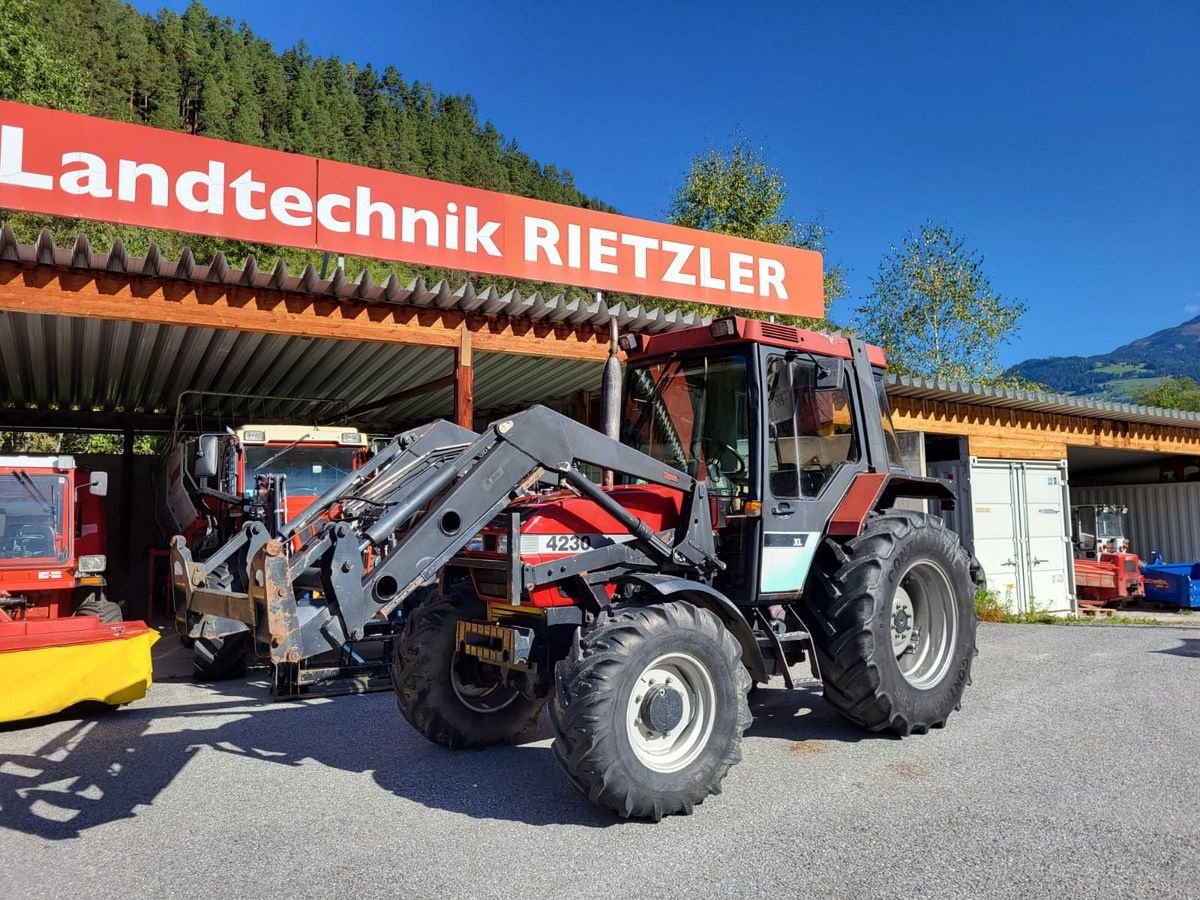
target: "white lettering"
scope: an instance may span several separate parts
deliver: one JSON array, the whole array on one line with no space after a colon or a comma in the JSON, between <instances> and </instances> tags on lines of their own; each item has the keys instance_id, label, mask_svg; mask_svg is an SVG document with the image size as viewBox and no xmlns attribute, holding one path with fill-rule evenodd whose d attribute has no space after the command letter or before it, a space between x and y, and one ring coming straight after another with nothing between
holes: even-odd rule
<instances>
[{"instance_id":1,"label":"white lettering","mask_svg":"<svg viewBox=\"0 0 1200 900\"><path fill-rule=\"evenodd\" d=\"M445 218L444 241L445 248L452 250L458 249L458 227L457 204L453 202L447 203L447 214Z\"/></svg>"},{"instance_id":2,"label":"white lettering","mask_svg":"<svg viewBox=\"0 0 1200 900\"><path fill-rule=\"evenodd\" d=\"M788 294L783 282L786 273L783 264L777 260L766 258L759 258L759 295L766 297L770 296L772 287L777 297L782 300L789 300Z\"/></svg>"},{"instance_id":3,"label":"white lettering","mask_svg":"<svg viewBox=\"0 0 1200 900\"><path fill-rule=\"evenodd\" d=\"M52 175L27 172L23 170L23 144L24 128L5 125L0 127L0 183L43 190L53 190L54 182Z\"/></svg>"},{"instance_id":4,"label":"white lettering","mask_svg":"<svg viewBox=\"0 0 1200 900\"><path fill-rule=\"evenodd\" d=\"M635 277L642 279L647 278L647 251L653 249L658 249L659 243L657 239L631 234L623 234L621 238L621 244L633 247L634 273Z\"/></svg>"},{"instance_id":5,"label":"white lettering","mask_svg":"<svg viewBox=\"0 0 1200 900\"><path fill-rule=\"evenodd\" d=\"M555 224L548 220L526 215L524 225L524 261L534 263L538 261L538 248L542 249L545 253L548 262L556 266L562 266L562 260L556 245L560 235L559 230Z\"/></svg>"},{"instance_id":6,"label":"white lettering","mask_svg":"<svg viewBox=\"0 0 1200 900\"><path fill-rule=\"evenodd\" d=\"M671 283L687 285L695 285L696 279L694 275L682 272L682 268L690 257L692 252L695 248L691 245L665 240L661 244L663 251L676 254L662 277L663 281Z\"/></svg>"},{"instance_id":7,"label":"white lettering","mask_svg":"<svg viewBox=\"0 0 1200 900\"><path fill-rule=\"evenodd\" d=\"M378 215L381 223L381 232L380 237L385 240L395 240L395 210L388 202L372 202L370 188L359 185L356 189L356 204L355 233L361 236L369 236L371 232L371 215Z\"/></svg>"},{"instance_id":8,"label":"white lettering","mask_svg":"<svg viewBox=\"0 0 1200 900\"><path fill-rule=\"evenodd\" d=\"M64 192L74 195L88 195L99 198L108 198L112 196L112 191L107 184L107 164L103 159L93 154L84 152L70 152L62 155L62 166L79 163L83 165L82 169L71 171L64 171L59 180L60 186Z\"/></svg>"},{"instance_id":9,"label":"white lettering","mask_svg":"<svg viewBox=\"0 0 1200 900\"><path fill-rule=\"evenodd\" d=\"M615 258L617 250L615 244L617 233L611 230L591 228L589 232L589 267L590 271L614 274L618 274L617 265L604 261L608 258Z\"/></svg>"},{"instance_id":10,"label":"white lettering","mask_svg":"<svg viewBox=\"0 0 1200 900\"><path fill-rule=\"evenodd\" d=\"M169 181L166 171L160 166L150 163L139 164L129 160L121 159L118 163L118 181L117 196L120 201L135 202L137 198L137 178L144 176L150 178L151 206L166 207L169 201Z\"/></svg>"},{"instance_id":11,"label":"white lettering","mask_svg":"<svg viewBox=\"0 0 1200 900\"><path fill-rule=\"evenodd\" d=\"M290 186L284 186L273 191L270 198L270 207L272 215L285 225L300 227L311 225L313 208L311 199L307 193L298 188Z\"/></svg>"},{"instance_id":12,"label":"white lettering","mask_svg":"<svg viewBox=\"0 0 1200 900\"><path fill-rule=\"evenodd\" d=\"M581 266L581 236L582 228L577 224L568 224L567 229L567 265L572 268L579 269Z\"/></svg>"},{"instance_id":13,"label":"white lettering","mask_svg":"<svg viewBox=\"0 0 1200 900\"><path fill-rule=\"evenodd\" d=\"M224 177L225 167L222 162L210 161L207 173L199 171L186 171L177 180L175 188L176 198L183 207L192 212L205 212L220 216L224 211ZM203 201L196 196L197 187L205 187L206 196Z\"/></svg>"},{"instance_id":14,"label":"white lettering","mask_svg":"<svg viewBox=\"0 0 1200 900\"><path fill-rule=\"evenodd\" d=\"M406 243L416 243L415 231L416 223L420 222L424 224L424 234L426 247L439 247L439 222L437 217L432 211L424 209L418 209L406 206L402 208L401 240Z\"/></svg>"},{"instance_id":15,"label":"white lettering","mask_svg":"<svg viewBox=\"0 0 1200 900\"><path fill-rule=\"evenodd\" d=\"M749 294L754 293L754 287L746 280L753 277L753 271L750 266L753 262L753 257L747 254L730 252L730 291Z\"/></svg>"},{"instance_id":16,"label":"white lettering","mask_svg":"<svg viewBox=\"0 0 1200 900\"><path fill-rule=\"evenodd\" d=\"M238 215L248 220L255 221L266 219L266 209L254 207L253 194L265 192L265 183L253 180L252 170L247 170L230 183L234 190L235 206Z\"/></svg>"},{"instance_id":17,"label":"white lettering","mask_svg":"<svg viewBox=\"0 0 1200 900\"><path fill-rule=\"evenodd\" d=\"M502 223L488 220L481 228L478 221L478 208L468 204L465 209L465 249L469 252L475 253L481 246L488 255L498 257L502 255L497 247L492 238Z\"/></svg>"},{"instance_id":18,"label":"white lettering","mask_svg":"<svg viewBox=\"0 0 1200 900\"><path fill-rule=\"evenodd\" d=\"M699 253L700 279L700 287L721 290L725 289L725 280L713 277L711 273L711 248L700 248Z\"/></svg>"},{"instance_id":19,"label":"white lettering","mask_svg":"<svg viewBox=\"0 0 1200 900\"><path fill-rule=\"evenodd\" d=\"M334 217L333 212L335 208L349 209L351 204L349 196L332 193L321 196L318 200L317 209L317 220L320 225L330 231L340 233L348 233L351 227L349 222L340 220Z\"/></svg>"}]
</instances>

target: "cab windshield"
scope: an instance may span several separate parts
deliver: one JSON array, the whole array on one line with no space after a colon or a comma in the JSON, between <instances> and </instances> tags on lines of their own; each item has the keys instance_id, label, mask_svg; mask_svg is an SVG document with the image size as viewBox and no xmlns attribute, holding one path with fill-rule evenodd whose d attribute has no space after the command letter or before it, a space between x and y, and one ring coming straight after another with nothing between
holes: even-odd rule
<instances>
[{"instance_id":1,"label":"cab windshield","mask_svg":"<svg viewBox=\"0 0 1200 900\"><path fill-rule=\"evenodd\" d=\"M1123 536L1122 518L1121 514L1115 511L1108 510L1096 512L1096 534L1098 538L1111 538Z\"/></svg>"},{"instance_id":2,"label":"cab windshield","mask_svg":"<svg viewBox=\"0 0 1200 900\"><path fill-rule=\"evenodd\" d=\"M29 474L24 470L18 469L0 474L0 564L8 564L18 560L54 560L59 563L66 563L70 550L64 526L65 515L64 496L67 480L63 475Z\"/></svg>"},{"instance_id":3,"label":"cab windshield","mask_svg":"<svg viewBox=\"0 0 1200 900\"><path fill-rule=\"evenodd\" d=\"M352 447L316 446L299 444L289 448L285 445L258 445L245 447L246 484L253 484L254 475L271 474L285 475L288 496L319 496L353 469L358 450Z\"/></svg>"},{"instance_id":4,"label":"cab windshield","mask_svg":"<svg viewBox=\"0 0 1200 900\"><path fill-rule=\"evenodd\" d=\"M677 357L629 370L623 422L623 443L707 482L711 494L722 496L745 495L749 482L749 435L747 362L743 355Z\"/></svg>"}]
</instances>

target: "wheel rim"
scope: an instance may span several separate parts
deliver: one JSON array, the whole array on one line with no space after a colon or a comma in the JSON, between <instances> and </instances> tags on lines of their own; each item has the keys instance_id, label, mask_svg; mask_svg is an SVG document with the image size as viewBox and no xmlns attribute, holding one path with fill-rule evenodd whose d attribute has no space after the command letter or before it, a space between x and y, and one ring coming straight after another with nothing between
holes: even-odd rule
<instances>
[{"instance_id":1,"label":"wheel rim","mask_svg":"<svg viewBox=\"0 0 1200 900\"><path fill-rule=\"evenodd\" d=\"M520 693L516 688L499 683L488 685L478 685L474 683L463 681L459 672L459 654L455 653L451 663L451 685L455 694L463 705L474 712L485 714L498 712L506 708L516 701Z\"/></svg>"},{"instance_id":2,"label":"wheel rim","mask_svg":"<svg viewBox=\"0 0 1200 900\"><path fill-rule=\"evenodd\" d=\"M713 731L716 705L715 686L707 668L694 657L685 653L669 653L658 657L642 670L629 694L626 719L629 742L638 760L649 769L662 773L677 772L687 767L701 754Z\"/></svg>"},{"instance_id":3,"label":"wheel rim","mask_svg":"<svg viewBox=\"0 0 1200 900\"><path fill-rule=\"evenodd\" d=\"M922 689L930 689L942 681L951 667L958 628L957 604L950 580L943 568L935 562L923 560L911 563L900 579L894 597L888 624L894 652L902 675L913 686Z\"/></svg>"}]
</instances>

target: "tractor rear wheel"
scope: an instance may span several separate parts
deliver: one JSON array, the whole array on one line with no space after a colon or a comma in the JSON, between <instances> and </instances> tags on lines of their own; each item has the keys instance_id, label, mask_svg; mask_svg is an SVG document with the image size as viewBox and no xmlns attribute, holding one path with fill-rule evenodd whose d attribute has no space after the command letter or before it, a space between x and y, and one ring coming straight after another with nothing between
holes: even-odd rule
<instances>
[{"instance_id":1,"label":"tractor rear wheel","mask_svg":"<svg viewBox=\"0 0 1200 900\"><path fill-rule=\"evenodd\" d=\"M842 546L827 540L819 550L813 579L806 593L807 611L827 700L846 718L872 731L889 731L903 735L943 726L950 713L960 707L974 657L977 620L970 557L939 517L895 509L870 516L861 534Z\"/></svg>"},{"instance_id":2,"label":"tractor rear wheel","mask_svg":"<svg viewBox=\"0 0 1200 900\"><path fill-rule=\"evenodd\" d=\"M718 793L729 768L741 760L741 736L752 720L747 698L751 682L737 642L713 613L683 601L648 604L628 604L615 608L580 638L578 652L559 662L556 671L557 691L550 711L557 734L553 752L572 782L588 799L625 817L658 819L671 814L688 814L709 795Z\"/></svg>"},{"instance_id":3,"label":"tractor rear wheel","mask_svg":"<svg viewBox=\"0 0 1200 900\"><path fill-rule=\"evenodd\" d=\"M457 624L460 619L484 620L487 608L467 583L451 587L446 594L432 592L404 616L402 632L393 642L392 680L401 713L418 732L434 743L453 749L486 746L512 742L537 719L547 698L527 696L516 687L499 680L499 672L457 651Z\"/></svg>"}]
</instances>

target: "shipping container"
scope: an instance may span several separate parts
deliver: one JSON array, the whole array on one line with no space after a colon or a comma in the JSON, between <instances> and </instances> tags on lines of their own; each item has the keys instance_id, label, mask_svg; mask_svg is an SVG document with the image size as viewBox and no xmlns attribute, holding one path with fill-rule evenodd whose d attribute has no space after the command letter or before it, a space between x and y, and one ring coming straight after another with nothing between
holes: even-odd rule
<instances>
[{"instance_id":1,"label":"shipping container","mask_svg":"<svg viewBox=\"0 0 1200 900\"><path fill-rule=\"evenodd\" d=\"M953 510L939 510L949 527L956 531L984 568L989 587L1015 613L1036 609L1062 614L1075 612L1073 560L1070 535L1070 504L1065 461L1049 462L971 459L965 461L929 462L929 474L952 481L959 498Z\"/></svg>"}]
</instances>

